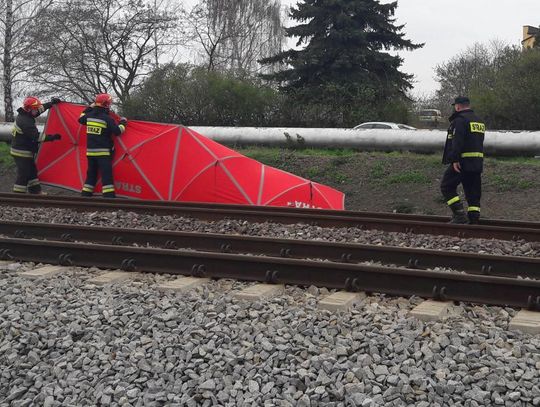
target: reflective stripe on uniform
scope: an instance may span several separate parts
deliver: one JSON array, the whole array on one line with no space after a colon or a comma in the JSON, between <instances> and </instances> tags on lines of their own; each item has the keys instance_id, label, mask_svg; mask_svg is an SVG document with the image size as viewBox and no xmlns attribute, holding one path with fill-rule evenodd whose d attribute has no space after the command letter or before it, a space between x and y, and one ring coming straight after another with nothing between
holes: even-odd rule
<instances>
[{"instance_id":1,"label":"reflective stripe on uniform","mask_svg":"<svg viewBox=\"0 0 540 407\"><path fill-rule=\"evenodd\" d=\"M15 124L13 127L12 131L12 135L15 137L18 134L23 134L23 132L21 128L17 125Z\"/></svg>"},{"instance_id":2,"label":"reflective stripe on uniform","mask_svg":"<svg viewBox=\"0 0 540 407\"><path fill-rule=\"evenodd\" d=\"M82 190L82 191L87 192L88 192L92 193L94 190L94 186L89 184L84 184Z\"/></svg>"},{"instance_id":3,"label":"reflective stripe on uniform","mask_svg":"<svg viewBox=\"0 0 540 407\"><path fill-rule=\"evenodd\" d=\"M114 192L115 190L114 185L110 184L112 185L105 185L102 187L102 191L103 193L107 193Z\"/></svg>"},{"instance_id":4,"label":"reflective stripe on uniform","mask_svg":"<svg viewBox=\"0 0 540 407\"><path fill-rule=\"evenodd\" d=\"M13 192L24 193L28 192L27 191L27 186L15 184L13 187Z\"/></svg>"},{"instance_id":5,"label":"reflective stripe on uniform","mask_svg":"<svg viewBox=\"0 0 540 407\"><path fill-rule=\"evenodd\" d=\"M29 180L28 183L28 187L30 187L40 185L40 183L39 179L35 178L36 179Z\"/></svg>"},{"instance_id":6,"label":"reflective stripe on uniform","mask_svg":"<svg viewBox=\"0 0 540 407\"><path fill-rule=\"evenodd\" d=\"M87 156L90 157L110 156L110 153L108 152L87 152Z\"/></svg>"},{"instance_id":7,"label":"reflective stripe on uniform","mask_svg":"<svg viewBox=\"0 0 540 407\"><path fill-rule=\"evenodd\" d=\"M95 157L100 156L110 156L110 150L108 149L87 149L87 156L91 156Z\"/></svg>"},{"instance_id":8,"label":"reflective stripe on uniform","mask_svg":"<svg viewBox=\"0 0 540 407\"><path fill-rule=\"evenodd\" d=\"M86 126L91 126L103 128L106 128L107 126L105 122L101 120L97 119L88 119L86 124L88 125Z\"/></svg>"},{"instance_id":9,"label":"reflective stripe on uniform","mask_svg":"<svg viewBox=\"0 0 540 407\"><path fill-rule=\"evenodd\" d=\"M470 122L470 131L473 133L485 133L485 125L484 123L476 122Z\"/></svg>"},{"instance_id":10,"label":"reflective stripe on uniform","mask_svg":"<svg viewBox=\"0 0 540 407\"><path fill-rule=\"evenodd\" d=\"M455 203L460 201L460 197L458 196L455 197L447 201L447 204L450 205L454 204Z\"/></svg>"},{"instance_id":11,"label":"reflective stripe on uniform","mask_svg":"<svg viewBox=\"0 0 540 407\"><path fill-rule=\"evenodd\" d=\"M95 135L100 136L103 134L103 130L107 128L107 124L106 121L100 119L90 118L88 118L86 124L87 128L86 128L88 136L89 135Z\"/></svg>"},{"instance_id":12,"label":"reflective stripe on uniform","mask_svg":"<svg viewBox=\"0 0 540 407\"><path fill-rule=\"evenodd\" d=\"M483 158L484 154L481 152L464 152L466 153L462 153L461 156L463 158Z\"/></svg>"},{"instance_id":13,"label":"reflective stripe on uniform","mask_svg":"<svg viewBox=\"0 0 540 407\"><path fill-rule=\"evenodd\" d=\"M474 206L469 206L468 208L468 212L480 212L480 207Z\"/></svg>"},{"instance_id":14,"label":"reflective stripe on uniform","mask_svg":"<svg viewBox=\"0 0 540 407\"><path fill-rule=\"evenodd\" d=\"M125 126L121 124L118 125L118 126L120 129L121 133L124 133L125 131Z\"/></svg>"},{"instance_id":15,"label":"reflective stripe on uniform","mask_svg":"<svg viewBox=\"0 0 540 407\"><path fill-rule=\"evenodd\" d=\"M10 154L13 156L18 157L29 158L33 158L33 154L34 155L32 151L22 150L16 149L12 147L10 150Z\"/></svg>"}]
</instances>

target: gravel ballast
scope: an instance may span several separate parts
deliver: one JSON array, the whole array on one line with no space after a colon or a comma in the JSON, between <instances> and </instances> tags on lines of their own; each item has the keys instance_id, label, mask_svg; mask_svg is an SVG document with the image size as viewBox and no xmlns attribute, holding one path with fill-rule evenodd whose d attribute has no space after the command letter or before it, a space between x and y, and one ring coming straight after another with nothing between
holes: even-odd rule
<instances>
[{"instance_id":1,"label":"gravel ballast","mask_svg":"<svg viewBox=\"0 0 540 407\"><path fill-rule=\"evenodd\" d=\"M284 294L267 301L249 303L236 300L231 293L250 284L222 279L187 293L162 292L154 286L174 277L165 275L144 275L117 285L100 287L86 283L101 270L75 267L72 272L38 281L24 279L18 273L40 266L29 262L0 266L0 406L341 406L424 406L540 406L540 337L507 330L516 309L462 304L443 322L422 322L408 315L422 298L396 298L379 295L366 296L351 312L336 314L318 309L318 302L331 292L323 288L287 287ZM540 257L540 246L535 243L408 234L346 228L325 228L303 225L255 224L234 220L211 222L171 216L144 215L121 211L88 213L50 208L1 207L0 219L19 221L219 233L426 248L505 255Z\"/></svg>"},{"instance_id":2,"label":"gravel ballast","mask_svg":"<svg viewBox=\"0 0 540 407\"><path fill-rule=\"evenodd\" d=\"M317 302L329 293L326 289L288 287L283 295L265 302L247 303L235 300L230 291L245 288L246 283L220 280L183 294L157 291L153 285L173 277L144 275L138 281L103 287L90 286L86 281L97 274L99 270L77 268L71 273L40 281L30 281L18 276L19 272L37 266L30 263L13 264L0 272L0 406L91 406L95 405L148 406L466 406L519 406L540 405L538 374L540 367L540 338L506 330L509 320L517 311L509 308L460 305L457 313L444 322L423 323L407 314L421 299L391 298L376 295L365 297L352 312L337 315L317 309Z\"/></svg>"},{"instance_id":3,"label":"gravel ballast","mask_svg":"<svg viewBox=\"0 0 540 407\"><path fill-rule=\"evenodd\" d=\"M498 255L506 255L540 257L540 244L536 242L477 239L468 239L446 236L387 232L376 230L364 230L357 228L326 228L301 224L286 225L271 223L251 223L240 220L203 221L184 217L148 215L122 211L110 212L82 212L53 208L29 208L1 206L0 219L16 221L53 223L161 230L175 230L189 232L206 232L310 240L367 244L445 250Z\"/></svg>"}]
</instances>

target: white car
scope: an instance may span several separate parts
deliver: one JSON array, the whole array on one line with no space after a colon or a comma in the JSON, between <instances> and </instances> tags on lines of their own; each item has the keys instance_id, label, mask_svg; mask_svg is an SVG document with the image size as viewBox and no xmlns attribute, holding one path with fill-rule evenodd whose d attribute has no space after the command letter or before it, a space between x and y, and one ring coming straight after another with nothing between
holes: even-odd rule
<instances>
[{"instance_id":1,"label":"white car","mask_svg":"<svg viewBox=\"0 0 540 407\"><path fill-rule=\"evenodd\" d=\"M354 127L354 129L386 129L407 130L416 130L416 128L408 125L398 123L388 122L368 122L360 124Z\"/></svg>"}]
</instances>

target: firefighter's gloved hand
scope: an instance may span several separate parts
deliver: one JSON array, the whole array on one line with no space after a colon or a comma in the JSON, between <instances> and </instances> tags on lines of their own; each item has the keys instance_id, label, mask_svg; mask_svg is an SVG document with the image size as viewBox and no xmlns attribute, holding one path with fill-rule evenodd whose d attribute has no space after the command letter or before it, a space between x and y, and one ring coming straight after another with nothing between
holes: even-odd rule
<instances>
[{"instance_id":1,"label":"firefighter's gloved hand","mask_svg":"<svg viewBox=\"0 0 540 407\"><path fill-rule=\"evenodd\" d=\"M59 98L53 97L50 102L50 103L54 105L55 104L57 104L61 102L61 100Z\"/></svg>"},{"instance_id":2,"label":"firefighter's gloved hand","mask_svg":"<svg viewBox=\"0 0 540 407\"><path fill-rule=\"evenodd\" d=\"M123 117L121 117L119 123L121 125L122 125L126 126L128 121L127 118Z\"/></svg>"},{"instance_id":3,"label":"firefighter's gloved hand","mask_svg":"<svg viewBox=\"0 0 540 407\"><path fill-rule=\"evenodd\" d=\"M61 139L61 135L57 133L56 134L48 135L45 137L45 141L52 141L59 140Z\"/></svg>"}]
</instances>

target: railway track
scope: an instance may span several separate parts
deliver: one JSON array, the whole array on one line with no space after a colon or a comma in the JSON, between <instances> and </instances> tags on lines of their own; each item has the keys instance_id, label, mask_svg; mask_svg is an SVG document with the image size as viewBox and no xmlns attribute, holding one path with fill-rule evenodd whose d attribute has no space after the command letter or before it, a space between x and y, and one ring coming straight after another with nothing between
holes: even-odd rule
<instances>
[{"instance_id":1,"label":"railway track","mask_svg":"<svg viewBox=\"0 0 540 407\"><path fill-rule=\"evenodd\" d=\"M386 219L399 219L411 221L418 221L448 223L450 216L425 215L383 212L336 210L331 210L311 208L276 207L272 206L252 206L229 204L211 203L164 201L132 200L120 200L120 202L127 203L134 203L138 206L143 206L173 208L196 208L219 209L238 210L242 211L248 209L257 211L262 213L269 212L304 214L315 215L331 215L348 217ZM0 192L0 202L4 199L22 198L22 200L54 200L72 202L81 202L86 203L89 199L77 196L61 196L23 195L11 193L4 193ZM482 225L507 227L540 228L540 222L535 222L517 221L498 219L483 219L481 221ZM101 202L114 203L118 203L120 199L109 199L97 198Z\"/></svg>"},{"instance_id":2,"label":"railway track","mask_svg":"<svg viewBox=\"0 0 540 407\"><path fill-rule=\"evenodd\" d=\"M487 256L426 250L285 240L223 235L214 235L176 232L150 231L89 227L77 227L72 225L26 224L15 222L1 222L1 233L18 237L0 237L0 259L117 269L161 273L190 275L198 277L226 278L303 285L314 285L356 291L376 292L404 296L414 295L438 299L505 305L540 310L539 259L502 256ZM465 264L466 271L485 275L425 270L418 268L430 264L441 266ZM387 267L352 263L369 259L390 262L401 265ZM161 245L168 248L121 246L135 243L142 245ZM315 256L319 258L324 254L334 262L307 259ZM534 279L517 279L517 275L532 277ZM230 253L234 250L251 254ZM56 240L38 240L34 238L60 239ZM177 250L184 245L190 250ZM84 243L69 241L83 239Z\"/></svg>"},{"instance_id":3,"label":"railway track","mask_svg":"<svg viewBox=\"0 0 540 407\"><path fill-rule=\"evenodd\" d=\"M423 269L439 267L448 268L475 274L509 277L518 277L540 279L540 258L513 256L502 256L461 252L360 244L339 243L323 241L283 239L225 234L150 230L56 224L4 221L0 221L0 234L9 237L73 242L74 241L111 245L135 245L142 247L148 246L167 249L178 249L225 253L260 255L275 257L304 259L312 257L343 263L354 263L370 261L392 264L413 269Z\"/></svg>"},{"instance_id":4,"label":"railway track","mask_svg":"<svg viewBox=\"0 0 540 407\"><path fill-rule=\"evenodd\" d=\"M464 238L480 238L510 240L540 241L540 222L533 222L498 220L483 220L481 225L457 225L445 223L447 218L435 216L343 211L333 211L302 209L213 204L185 203L154 201L137 201L90 199L77 197L53 196L37 196L2 193L0 197L0 201L5 205L29 207L51 207L71 209L81 211L111 211L120 210L154 214L183 216L213 221L227 219L241 219L252 222L303 223L325 227L347 227L395 232L454 236Z\"/></svg>"}]
</instances>

